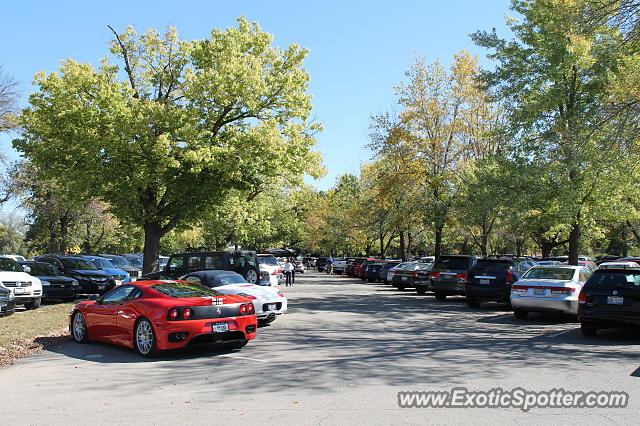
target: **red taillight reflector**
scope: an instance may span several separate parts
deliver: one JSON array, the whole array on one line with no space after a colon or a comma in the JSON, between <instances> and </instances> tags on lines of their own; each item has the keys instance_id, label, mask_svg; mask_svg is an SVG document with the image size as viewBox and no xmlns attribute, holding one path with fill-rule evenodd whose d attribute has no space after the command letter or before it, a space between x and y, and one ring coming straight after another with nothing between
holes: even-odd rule
<instances>
[{"instance_id":1,"label":"red taillight reflector","mask_svg":"<svg viewBox=\"0 0 640 426\"><path fill-rule=\"evenodd\" d=\"M246 310L248 314L251 314L255 312L255 309L253 304L248 304Z\"/></svg>"},{"instance_id":2,"label":"red taillight reflector","mask_svg":"<svg viewBox=\"0 0 640 426\"><path fill-rule=\"evenodd\" d=\"M279 293L277 294L281 297L285 297L284 293Z\"/></svg>"},{"instance_id":3,"label":"red taillight reflector","mask_svg":"<svg viewBox=\"0 0 640 426\"><path fill-rule=\"evenodd\" d=\"M467 273L457 273L456 276L456 278L460 279L467 280Z\"/></svg>"},{"instance_id":4,"label":"red taillight reflector","mask_svg":"<svg viewBox=\"0 0 640 426\"><path fill-rule=\"evenodd\" d=\"M418 275L417 272L412 272L412 276L413 278L417 278Z\"/></svg>"},{"instance_id":5,"label":"red taillight reflector","mask_svg":"<svg viewBox=\"0 0 640 426\"><path fill-rule=\"evenodd\" d=\"M187 308L185 308L182 314L185 319L190 319L192 317L193 313L193 311L191 309Z\"/></svg>"},{"instance_id":6,"label":"red taillight reflector","mask_svg":"<svg viewBox=\"0 0 640 426\"><path fill-rule=\"evenodd\" d=\"M431 275L433 277L441 277L441 273L439 272L432 272Z\"/></svg>"},{"instance_id":7,"label":"red taillight reflector","mask_svg":"<svg viewBox=\"0 0 640 426\"><path fill-rule=\"evenodd\" d=\"M524 285L514 285L510 288L513 290L524 290L526 291L529 287Z\"/></svg>"},{"instance_id":8,"label":"red taillight reflector","mask_svg":"<svg viewBox=\"0 0 640 426\"><path fill-rule=\"evenodd\" d=\"M247 305L243 304L241 304L239 309L241 314L245 314L247 311Z\"/></svg>"},{"instance_id":9,"label":"red taillight reflector","mask_svg":"<svg viewBox=\"0 0 640 426\"><path fill-rule=\"evenodd\" d=\"M516 281L514 276L513 271L509 270L506 273L506 283L509 284L510 284Z\"/></svg>"},{"instance_id":10,"label":"red taillight reflector","mask_svg":"<svg viewBox=\"0 0 640 426\"><path fill-rule=\"evenodd\" d=\"M173 308L169 310L169 317L172 319L177 319L179 316L179 310L175 308Z\"/></svg>"}]
</instances>

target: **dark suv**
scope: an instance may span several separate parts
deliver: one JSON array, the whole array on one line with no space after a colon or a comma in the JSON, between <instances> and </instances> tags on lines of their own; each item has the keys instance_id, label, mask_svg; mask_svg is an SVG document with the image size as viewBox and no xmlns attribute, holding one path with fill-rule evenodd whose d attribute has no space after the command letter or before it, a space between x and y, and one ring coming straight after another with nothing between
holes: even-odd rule
<instances>
[{"instance_id":1,"label":"dark suv","mask_svg":"<svg viewBox=\"0 0 640 426\"><path fill-rule=\"evenodd\" d=\"M640 322L640 268L618 269L610 269L595 270L580 292L578 300L578 315L581 325L582 333L586 336L594 336L599 328L628 327L637 327Z\"/></svg>"},{"instance_id":2,"label":"dark suv","mask_svg":"<svg viewBox=\"0 0 640 426\"><path fill-rule=\"evenodd\" d=\"M66 275L78 281L80 288L78 293L87 294L103 294L109 291L117 285L113 276L99 269L92 263L84 258L75 256L53 255L36 256L35 260L52 264Z\"/></svg>"},{"instance_id":3,"label":"dark suv","mask_svg":"<svg viewBox=\"0 0 640 426\"><path fill-rule=\"evenodd\" d=\"M476 262L477 256L461 255L445 255L439 257L434 264L431 273L431 289L435 294L436 300L444 301L448 295L465 295L465 286L468 280L468 272Z\"/></svg>"},{"instance_id":4,"label":"dark suv","mask_svg":"<svg viewBox=\"0 0 640 426\"><path fill-rule=\"evenodd\" d=\"M469 271L468 276L468 280L465 286L466 300L469 307L477 307L484 301L492 301L506 303L510 303L511 286L514 282L518 281L526 271L536 264L534 261L524 258L508 258L495 257L479 259L477 262Z\"/></svg>"},{"instance_id":5,"label":"dark suv","mask_svg":"<svg viewBox=\"0 0 640 426\"><path fill-rule=\"evenodd\" d=\"M259 265L256 252L252 251L243 250L241 251L215 252L201 252L172 254L169 259L164 269L144 275L143 279L176 279L191 272L206 270L227 270L236 272L242 275L249 283L258 284L258 278L260 275Z\"/></svg>"}]
</instances>

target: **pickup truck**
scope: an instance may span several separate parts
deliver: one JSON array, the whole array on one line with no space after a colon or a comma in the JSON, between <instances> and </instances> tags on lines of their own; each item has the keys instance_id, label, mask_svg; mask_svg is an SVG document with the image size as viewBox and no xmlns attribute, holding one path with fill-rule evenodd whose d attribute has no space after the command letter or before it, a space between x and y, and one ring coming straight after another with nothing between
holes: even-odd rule
<instances>
[{"instance_id":1,"label":"pickup truck","mask_svg":"<svg viewBox=\"0 0 640 426\"><path fill-rule=\"evenodd\" d=\"M342 274L345 272L346 264L346 259L342 258L335 258L333 264L333 273L336 274Z\"/></svg>"}]
</instances>

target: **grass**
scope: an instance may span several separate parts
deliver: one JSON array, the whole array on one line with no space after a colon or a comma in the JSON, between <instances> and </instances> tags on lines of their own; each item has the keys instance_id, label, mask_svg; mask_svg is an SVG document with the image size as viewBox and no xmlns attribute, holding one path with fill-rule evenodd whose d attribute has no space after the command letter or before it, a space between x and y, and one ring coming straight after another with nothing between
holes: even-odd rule
<instances>
[{"instance_id":1,"label":"grass","mask_svg":"<svg viewBox=\"0 0 640 426\"><path fill-rule=\"evenodd\" d=\"M69 313L75 303L65 303L61 304L44 305L37 309L29 311L19 312L7 317L0 317L0 365L9 364L16 359L44 348L50 340L42 338L57 337L64 338L68 333Z\"/></svg>"}]
</instances>

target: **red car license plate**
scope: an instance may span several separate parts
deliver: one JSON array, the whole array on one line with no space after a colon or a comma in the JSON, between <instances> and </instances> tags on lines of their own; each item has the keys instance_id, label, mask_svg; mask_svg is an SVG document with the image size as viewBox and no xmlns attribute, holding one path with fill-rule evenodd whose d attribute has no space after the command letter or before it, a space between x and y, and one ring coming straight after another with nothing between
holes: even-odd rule
<instances>
[{"instance_id":1,"label":"red car license plate","mask_svg":"<svg viewBox=\"0 0 640 426\"><path fill-rule=\"evenodd\" d=\"M224 332L228 331L228 323L226 322L222 322L220 323L213 323L212 326L212 331L215 332Z\"/></svg>"}]
</instances>

